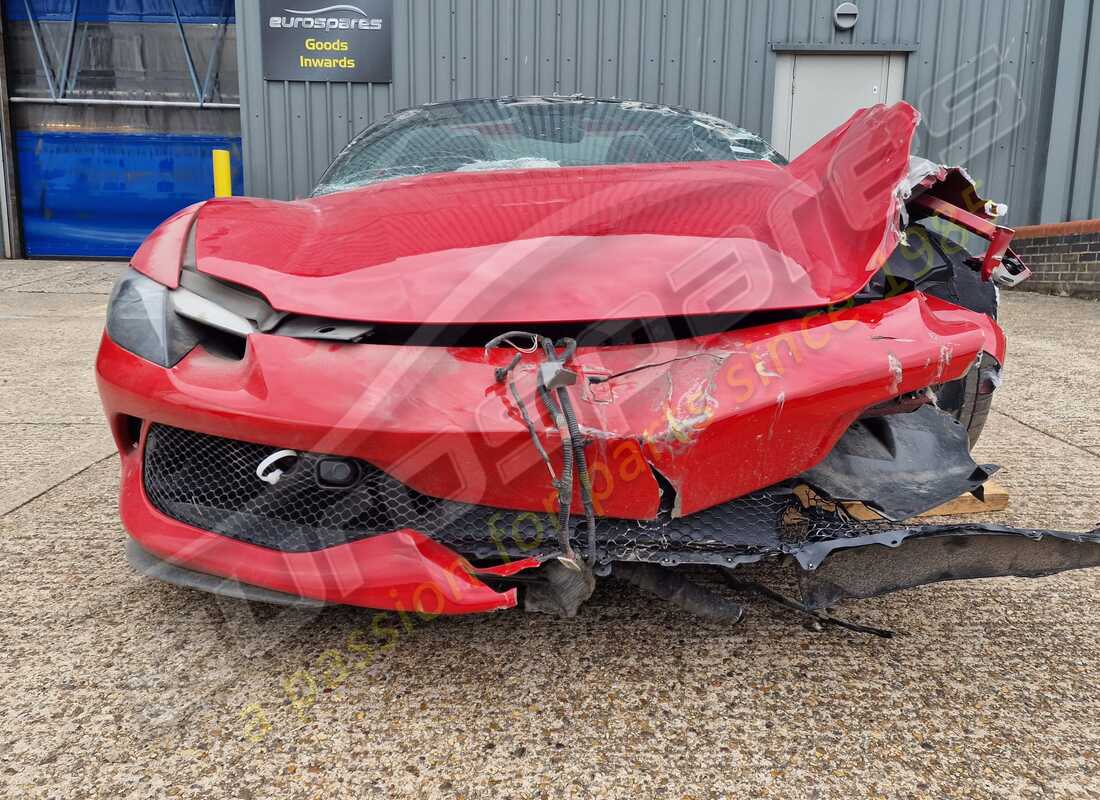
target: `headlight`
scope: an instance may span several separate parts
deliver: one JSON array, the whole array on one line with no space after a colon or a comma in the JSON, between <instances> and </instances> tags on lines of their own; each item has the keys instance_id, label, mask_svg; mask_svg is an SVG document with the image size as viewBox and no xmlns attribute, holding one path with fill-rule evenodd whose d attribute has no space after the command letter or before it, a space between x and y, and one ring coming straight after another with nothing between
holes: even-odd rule
<instances>
[{"instance_id":1,"label":"headlight","mask_svg":"<svg viewBox=\"0 0 1100 800\"><path fill-rule=\"evenodd\" d=\"M116 344L136 355L165 367L173 366L197 344L200 338L198 329L194 324L175 313L168 288L131 269L124 273L114 287L108 308L107 319L107 333Z\"/></svg>"},{"instance_id":2,"label":"headlight","mask_svg":"<svg viewBox=\"0 0 1100 800\"><path fill-rule=\"evenodd\" d=\"M313 317L292 316L272 308L264 298L253 290L207 276L185 266L181 272L179 288L171 290L130 268L114 286L107 314L107 333L116 344L145 359L165 367L172 367L199 344L213 354L237 360L244 358L246 337L255 332L275 333L286 337L344 342L361 342L374 331L370 324Z\"/></svg>"}]
</instances>

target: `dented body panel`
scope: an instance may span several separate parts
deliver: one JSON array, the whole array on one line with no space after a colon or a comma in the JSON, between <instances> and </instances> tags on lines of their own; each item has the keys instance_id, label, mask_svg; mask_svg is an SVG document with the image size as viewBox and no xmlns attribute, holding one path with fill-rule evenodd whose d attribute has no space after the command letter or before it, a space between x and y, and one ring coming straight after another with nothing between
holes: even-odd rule
<instances>
[{"instance_id":1,"label":"dented body panel","mask_svg":"<svg viewBox=\"0 0 1100 800\"><path fill-rule=\"evenodd\" d=\"M903 104L865 108L794 161L697 161L423 174L291 203L230 197L187 208L164 223L134 256L127 303L111 299L118 338L135 335L117 312L163 314L192 342L169 362L105 332L96 365L100 394L123 460L121 516L141 551L137 561L163 559L183 585L200 585L202 573L318 602L454 614L514 607L526 580L528 607L572 616L592 591L595 576L620 573L662 596L733 622L741 608L715 601L665 570L685 563L743 569L761 560L787 558L803 570L807 609L942 578L1038 574L1097 563L1098 535L957 526L933 529L901 521L982 483L996 467L975 465L969 454L1007 355L992 282L1009 287L1029 274L1009 248L1012 230L997 224L1004 208L979 198L966 172L909 157L917 112ZM935 217L980 236L978 252L959 255L920 223ZM889 519L861 523L847 516L841 500L862 500ZM923 554L912 571L882 550ZM605 342L591 333L610 321L617 333Z\"/></svg>"},{"instance_id":2,"label":"dented body panel","mask_svg":"<svg viewBox=\"0 0 1100 800\"><path fill-rule=\"evenodd\" d=\"M288 202L228 197L207 202L196 214L195 254L198 271L259 290L277 310L343 319L408 324L507 323L621 319L814 307L843 301L863 287L897 244L898 187L908 173L910 144L917 116L911 107L903 104L865 109L786 167L763 161L650 164L438 174L390 181L308 200ZM134 263L140 271L159 269L157 253L140 251Z\"/></svg>"},{"instance_id":3,"label":"dented body panel","mask_svg":"<svg viewBox=\"0 0 1100 800\"><path fill-rule=\"evenodd\" d=\"M798 474L819 462L862 411L897 395L962 376L982 351L1003 359L1003 333L989 318L916 293L813 317L701 338L630 347L578 349L573 362L585 386L576 408L593 468L594 491L602 515L628 519L654 519L660 504L659 489L648 464L665 476L678 491L678 514L689 514ZM348 346L253 333L242 361L230 362L197 348L170 371L144 361L104 338L98 365L99 390L110 416L123 414L269 445L359 457L426 495L502 508L546 512L554 494L510 393L493 381L493 368L509 361L507 350L493 351L487 360L480 348ZM552 458L559 458L560 438L535 397L535 354L517 367L517 387L530 408L539 410L538 429Z\"/></svg>"}]
</instances>

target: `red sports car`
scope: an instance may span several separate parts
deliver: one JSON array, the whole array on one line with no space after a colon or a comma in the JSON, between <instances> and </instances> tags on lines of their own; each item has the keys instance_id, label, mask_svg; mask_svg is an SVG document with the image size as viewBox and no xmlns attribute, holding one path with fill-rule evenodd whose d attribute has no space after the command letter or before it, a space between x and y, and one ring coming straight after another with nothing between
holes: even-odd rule
<instances>
[{"instance_id":1,"label":"red sports car","mask_svg":"<svg viewBox=\"0 0 1100 800\"><path fill-rule=\"evenodd\" d=\"M980 434L1005 358L1005 338L996 321L997 287L1019 283L1029 272L1008 247L1013 232L997 222L1005 207L979 198L966 172L909 156L918 113L907 104L866 108L789 163L760 137L717 118L679 108L584 98L533 97L454 101L401 111L364 130L341 152L308 199L286 202L243 197L215 199L186 208L162 224L141 247L113 292L97 364L99 391L122 458L121 512L135 566L173 582L275 603L338 603L430 613L466 613L513 607L574 615L600 576L617 575L702 614L736 621L742 607L696 580L702 566L729 576L749 575L757 562L783 560L798 571L803 611L937 580L1010 574L1035 575L1100 563L1100 530L1078 534L983 525L917 525L904 521L983 484L996 467L973 462L969 447ZM859 500L879 517L856 519L846 502Z\"/></svg>"}]
</instances>

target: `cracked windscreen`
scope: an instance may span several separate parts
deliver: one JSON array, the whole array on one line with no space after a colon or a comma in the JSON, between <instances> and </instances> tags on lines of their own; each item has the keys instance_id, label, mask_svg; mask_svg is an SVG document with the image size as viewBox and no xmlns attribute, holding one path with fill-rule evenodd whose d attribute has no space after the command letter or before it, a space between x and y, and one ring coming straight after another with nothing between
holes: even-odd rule
<instances>
[{"instance_id":1,"label":"cracked windscreen","mask_svg":"<svg viewBox=\"0 0 1100 800\"><path fill-rule=\"evenodd\" d=\"M394 114L361 132L337 157L314 190L313 196L359 187L390 179L431 173L672 162L764 160L783 165L786 161L763 138L715 117L683 109L626 101L601 101L564 98L465 100L423 106Z\"/></svg>"}]
</instances>

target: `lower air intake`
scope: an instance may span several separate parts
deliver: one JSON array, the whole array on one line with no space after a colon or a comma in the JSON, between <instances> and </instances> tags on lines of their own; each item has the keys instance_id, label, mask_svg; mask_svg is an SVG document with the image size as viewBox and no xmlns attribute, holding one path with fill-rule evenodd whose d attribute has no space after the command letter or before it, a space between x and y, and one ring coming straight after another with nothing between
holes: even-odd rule
<instances>
[{"instance_id":1,"label":"lower air intake","mask_svg":"<svg viewBox=\"0 0 1100 800\"><path fill-rule=\"evenodd\" d=\"M281 448L209 435L154 423L149 429L145 445L144 486L151 503L163 514L186 524L258 546L286 552L313 551L405 528L416 529L473 560L532 556L543 558L558 554L556 515L517 511L430 497L415 491L364 460L349 459L358 469L359 480L349 488L329 488L317 482L317 464L330 456L304 452L277 464L285 471L274 485L257 478L257 465ZM879 524L852 521L822 507L806 508L790 486L775 486L682 518L641 521L601 518L597 520L598 561L605 563L616 561L644 561L669 565L690 563L726 565L789 552L809 541L865 535L884 529ZM581 518L572 533L575 549L584 555L586 539Z\"/></svg>"}]
</instances>

